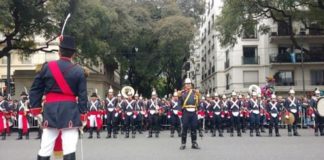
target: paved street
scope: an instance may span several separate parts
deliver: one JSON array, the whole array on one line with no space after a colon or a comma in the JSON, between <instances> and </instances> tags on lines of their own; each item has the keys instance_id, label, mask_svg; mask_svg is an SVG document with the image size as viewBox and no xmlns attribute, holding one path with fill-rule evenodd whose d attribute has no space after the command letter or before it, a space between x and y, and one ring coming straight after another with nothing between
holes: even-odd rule
<instances>
[{"instance_id":1,"label":"paved street","mask_svg":"<svg viewBox=\"0 0 324 160\"><path fill-rule=\"evenodd\" d=\"M287 137L286 130L281 130L282 137L266 137L265 132L262 137L256 137L250 138L247 133L242 136L244 137L231 137L227 134L222 138L206 136L202 139L199 139L198 142L202 149L200 150L191 150L189 142L186 150L182 151L179 150L180 140L179 138L169 138L169 132L165 131L160 135L160 138L154 138L150 139L146 138L146 134L141 135L137 135L136 139L127 139L119 137L118 139L94 139L90 140L83 138L84 158L86 160L91 160L118 159L123 160L127 159L138 160L158 160L181 159L189 160L206 159L220 159L225 160L240 159L242 158L251 160L255 159L274 160L286 159L303 160L320 160L324 159L324 137L313 137L313 130L308 129L304 130L300 130L302 137ZM32 139L28 141L27 140L15 141L16 135L14 134L5 141L0 141L0 153L1 157L11 157L7 160L34 160L41 141ZM79 142L77 154L77 158L81 160L81 146ZM31 138L36 137L36 133L32 133Z\"/></svg>"}]
</instances>

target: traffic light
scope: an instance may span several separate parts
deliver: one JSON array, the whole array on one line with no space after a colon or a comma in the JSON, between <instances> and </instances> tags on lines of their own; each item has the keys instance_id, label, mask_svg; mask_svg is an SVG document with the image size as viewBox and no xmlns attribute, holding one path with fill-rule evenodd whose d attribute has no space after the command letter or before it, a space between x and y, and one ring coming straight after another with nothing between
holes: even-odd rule
<instances>
[{"instance_id":1,"label":"traffic light","mask_svg":"<svg viewBox=\"0 0 324 160\"><path fill-rule=\"evenodd\" d=\"M11 82L10 85L11 96L14 96L15 94L15 83L13 82Z\"/></svg>"}]
</instances>

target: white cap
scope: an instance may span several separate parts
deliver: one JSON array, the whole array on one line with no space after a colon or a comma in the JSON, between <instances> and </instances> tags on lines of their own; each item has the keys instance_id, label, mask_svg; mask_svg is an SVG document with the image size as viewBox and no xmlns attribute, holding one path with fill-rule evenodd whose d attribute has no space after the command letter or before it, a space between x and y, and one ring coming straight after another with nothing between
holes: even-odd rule
<instances>
[{"instance_id":1,"label":"white cap","mask_svg":"<svg viewBox=\"0 0 324 160\"><path fill-rule=\"evenodd\" d=\"M191 84L192 83L190 79L191 78L186 78L185 80L185 84Z\"/></svg>"},{"instance_id":2,"label":"white cap","mask_svg":"<svg viewBox=\"0 0 324 160\"><path fill-rule=\"evenodd\" d=\"M272 99L276 99L276 95L274 94L272 94L271 97Z\"/></svg>"},{"instance_id":3,"label":"white cap","mask_svg":"<svg viewBox=\"0 0 324 160\"><path fill-rule=\"evenodd\" d=\"M122 96L121 93L117 93L119 94L116 96L121 97Z\"/></svg>"},{"instance_id":4,"label":"white cap","mask_svg":"<svg viewBox=\"0 0 324 160\"><path fill-rule=\"evenodd\" d=\"M227 98L225 94L221 97L224 99L226 99Z\"/></svg>"},{"instance_id":5,"label":"white cap","mask_svg":"<svg viewBox=\"0 0 324 160\"><path fill-rule=\"evenodd\" d=\"M202 96L202 100L205 100L205 98L206 97Z\"/></svg>"},{"instance_id":6,"label":"white cap","mask_svg":"<svg viewBox=\"0 0 324 160\"><path fill-rule=\"evenodd\" d=\"M289 92L289 94L295 94L295 93L294 89L290 89Z\"/></svg>"},{"instance_id":7,"label":"white cap","mask_svg":"<svg viewBox=\"0 0 324 160\"><path fill-rule=\"evenodd\" d=\"M253 91L252 94L252 96L257 96L257 93Z\"/></svg>"},{"instance_id":8,"label":"white cap","mask_svg":"<svg viewBox=\"0 0 324 160\"><path fill-rule=\"evenodd\" d=\"M137 97L140 95L138 93L137 90L134 96Z\"/></svg>"},{"instance_id":9,"label":"white cap","mask_svg":"<svg viewBox=\"0 0 324 160\"><path fill-rule=\"evenodd\" d=\"M236 92L234 90L232 93L232 96L237 96Z\"/></svg>"},{"instance_id":10,"label":"white cap","mask_svg":"<svg viewBox=\"0 0 324 160\"><path fill-rule=\"evenodd\" d=\"M178 93L176 89L173 94L174 97L178 97Z\"/></svg>"},{"instance_id":11,"label":"white cap","mask_svg":"<svg viewBox=\"0 0 324 160\"><path fill-rule=\"evenodd\" d=\"M246 98L249 99L250 97L250 95L247 95Z\"/></svg>"},{"instance_id":12,"label":"white cap","mask_svg":"<svg viewBox=\"0 0 324 160\"><path fill-rule=\"evenodd\" d=\"M108 93L113 93L113 90L111 85L108 91Z\"/></svg>"},{"instance_id":13,"label":"white cap","mask_svg":"<svg viewBox=\"0 0 324 160\"><path fill-rule=\"evenodd\" d=\"M210 94L208 92L206 96L208 98L210 98Z\"/></svg>"},{"instance_id":14,"label":"white cap","mask_svg":"<svg viewBox=\"0 0 324 160\"><path fill-rule=\"evenodd\" d=\"M217 92L215 92L214 95L216 97L218 97L219 96Z\"/></svg>"},{"instance_id":15,"label":"white cap","mask_svg":"<svg viewBox=\"0 0 324 160\"><path fill-rule=\"evenodd\" d=\"M315 94L320 94L320 92L317 88L315 90Z\"/></svg>"},{"instance_id":16,"label":"white cap","mask_svg":"<svg viewBox=\"0 0 324 160\"><path fill-rule=\"evenodd\" d=\"M151 95L153 96L157 96L157 94L155 89L154 87Z\"/></svg>"},{"instance_id":17,"label":"white cap","mask_svg":"<svg viewBox=\"0 0 324 160\"><path fill-rule=\"evenodd\" d=\"M242 97L242 95L239 95L238 98L241 99Z\"/></svg>"}]
</instances>

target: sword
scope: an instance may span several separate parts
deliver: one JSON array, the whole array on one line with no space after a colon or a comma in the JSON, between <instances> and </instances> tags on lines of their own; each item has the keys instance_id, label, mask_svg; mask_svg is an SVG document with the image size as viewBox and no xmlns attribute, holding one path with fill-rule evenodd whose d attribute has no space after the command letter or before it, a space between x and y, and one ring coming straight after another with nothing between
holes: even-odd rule
<instances>
[{"instance_id":1,"label":"sword","mask_svg":"<svg viewBox=\"0 0 324 160\"><path fill-rule=\"evenodd\" d=\"M61 35L63 35L66 24L71 15L70 13L69 13L66 18L64 22L64 24L62 28Z\"/></svg>"}]
</instances>

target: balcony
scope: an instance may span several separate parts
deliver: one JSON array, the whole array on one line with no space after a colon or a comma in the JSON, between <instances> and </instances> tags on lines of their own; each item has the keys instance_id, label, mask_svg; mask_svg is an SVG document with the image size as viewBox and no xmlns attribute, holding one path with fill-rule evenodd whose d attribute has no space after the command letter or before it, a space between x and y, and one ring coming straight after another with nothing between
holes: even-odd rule
<instances>
[{"instance_id":1,"label":"balcony","mask_svg":"<svg viewBox=\"0 0 324 160\"><path fill-rule=\"evenodd\" d=\"M293 36L297 39L297 41L301 42L314 43L323 42L324 40L324 34L313 34L309 33L305 34L305 32L301 33L297 33ZM289 34L280 33L274 32L272 32L270 38L270 43L279 44L292 44L291 39Z\"/></svg>"},{"instance_id":2,"label":"balcony","mask_svg":"<svg viewBox=\"0 0 324 160\"><path fill-rule=\"evenodd\" d=\"M224 69L230 68L229 67L230 65L229 60L226 60L224 64Z\"/></svg>"},{"instance_id":3,"label":"balcony","mask_svg":"<svg viewBox=\"0 0 324 160\"><path fill-rule=\"evenodd\" d=\"M270 55L269 59L271 64L279 64L283 63L286 64L294 64L293 60L289 53L281 53L279 54L274 54ZM304 56L304 62L307 63L320 62L324 62L324 53L305 53ZM301 53L296 53L295 58L295 63L301 63L302 59L301 57Z\"/></svg>"},{"instance_id":4,"label":"balcony","mask_svg":"<svg viewBox=\"0 0 324 160\"><path fill-rule=\"evenodd\" d=\"M242 56L242 65L254 65L259 64L259 61L260 57L259 56L253 57L246 57Z\"/></svg>"}]
</instances>

